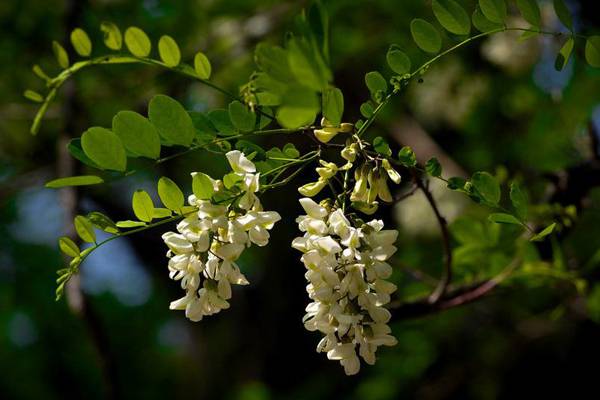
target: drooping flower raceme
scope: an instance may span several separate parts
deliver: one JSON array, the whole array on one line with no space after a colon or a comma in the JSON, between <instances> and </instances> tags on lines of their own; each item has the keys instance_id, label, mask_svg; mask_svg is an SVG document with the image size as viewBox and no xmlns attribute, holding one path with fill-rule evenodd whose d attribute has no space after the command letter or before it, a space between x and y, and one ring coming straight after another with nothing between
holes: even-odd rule
<instances>
[{"instance_id":1,"label":"drooping flower raceme","mask_svg":"<svg viewBox=\"0 0 600 400\"><path fill-rule=\"evenodd\" d=\"M300 202L307 215L300 216L297 220L300 229L305 234L293 241L292 246L303 253L301 259L307 270L305 276L308 280L307 291L312 302L307 306L303 324L310 331L318 331L325 334L317 346L317 352L327 352L328 359L339 360L347 375L356 374L360 368L359 354L367 364L374 364L376 350L380 345L392 346L397 342L387 324L391 315L384 305L390 302L390 294L396 290L396 286L386 280L392 273L392 267L386 262L396 250L397 230L383 230L383 221L374 220L355 228L340 208L332 212L308 198L302 198Z\"/></svg>"},{"instance_id":2,"label":"drooping flower raceme","mask_svg":"<svg viewBox=\"0 0 600 400\"><path fill-rule=\"evenodd\" d=\"M269 231L280 218L279 213L272 211L263 211L261 204L255 193L259 191L259 176L253 163L238 150L228 152L226 155L238 183L238 192L234 198L224 204L213 201L199 199L195 194L188 197L189 206L197 207L198 211L188 216L177 225L177 232L167 232L162 236L169 249L167 255L169 259L168 267L170 278L179 281L185 292L185 296L171 303L169 308L177 310L185 310L186 317L193 321L200 321L205 315L211 315L229 307L228 301L231 297L231 284L244 285L249 283L240 271L235 261L239 258L244 249L253 244L264 247L269 241ZM221 180L212 180L215 197L226 190Z\"/></svg>"}]
</instances>

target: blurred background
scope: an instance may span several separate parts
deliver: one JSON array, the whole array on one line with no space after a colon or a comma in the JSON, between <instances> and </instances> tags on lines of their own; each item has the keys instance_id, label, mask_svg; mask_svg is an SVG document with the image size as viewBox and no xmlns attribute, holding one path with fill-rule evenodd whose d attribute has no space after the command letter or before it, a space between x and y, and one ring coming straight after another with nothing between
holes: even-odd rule
<instances>
[{"instance_id":1,"label":"blurred background","mask_svg":"<svg viewBox=\"0 0 600 400\"><path fill-rule=\"evenodd\" d=\"M145 114L148 100L158 92L172 96L192 110L203 111L228 104L219 93L168 72L142 66L102 66L82 72L66 85L50 108L37 138L28 133L37 106L21 97L26 88L43 91L42 83L30 70L37 63L53 76L59 71L52 53L52 39L66 44L71 29L81 27L91 35L96 55L103 51L99 22L111 20L124 29L131 25L143 28L155 42L164 33L176 38L188 63L197 50L211 58L215 83L236 92L254 70L252 50L257 41L279 42L306 2L258 0L87 0L7 0L0 2L0 275L0 399L188 398L257 400L278 399L433 399L598 398L596 361L600 358L600 286L594 286L600 261L600 190L587 188L588 167L598 161L600 121L600 71L587 67L580 57L572 59L562 72L554 71L554 57L561 42L555 38L536 38L520 43L512 35L498 35L464 48L433 66L420 84L414 84L388 107L371 134L385 136L396 151L402 144L412 146L422 161L435 154L449 175L464 175L480 169L524 181L534 201L553 204L540 212L557 213L574 204L567 219L570 223L546 254L538 254L566 271L581 271L591 284L578 292L571 281L552 275L513 281L492 296L459 309L391 323L398 346L380 349L376 366L363 366L359 375L347 378L339 364L314 351L319 335L305 331L301 321L306 303L304 268L289 243L297 234L293 218L300 212L295 187L314 178L307 174L288 188L264 195L265 207L278 210L285 220L275 227L269 247L249 249L239 263L252 285L234 290L231 309L194 324L181 313L168 310L169 301L180 296L178 284L168 279L166 249L157 230L115 241L93 254L82 267L78 290L70 292L69 300L54 301L55 271L64 263L56 245L58 236L70 233L72 214L100 210L117 219L131 218L130 200L134 189L143 188L155 195L155 180L165 174L189 189L189 172L199 170L217 175L226 169L219 156L197 152L161 165L160 171L140 173L113 183L71 192L45 189L42 184L62 173L81 174L87 170L65 153L65 143L91 126L109 126L115 113L128 108ZM345 120L356 121L360 104L369 96L362 75L377 68L389 76L384 57L393 42L406 49L417 66L423 58L410 39L408 27L412 17L432 18L429 1L363 0L333 0L325 2L332 24L332 64L336 85L344 91L346 102ZM379 215L400 230L393 280L400 286L399 294L406 299L430 292L429 278L419 280L420 273L438 277L442 258L439 235L426 202L416 194ZM454 247L476 227L483 236L491 235L484 210L433 185L444 215L452 222ZM479 256L457 261L457 278L464 281L489 276L511 255L495 242L481 246ZM600 18L595 1L568 0L578 32L599 34ZM541 1L543 18L549 30L562 30L549 1ZM305 139L271 137L262 141L263 147L282 145L289 139L305 151L312 145ZM583 182L562 192L564 178L581 177ZM461 1L471 11L475 1ZM514 27L524 23L514 16Z\"/></svg>"}]
</instances>

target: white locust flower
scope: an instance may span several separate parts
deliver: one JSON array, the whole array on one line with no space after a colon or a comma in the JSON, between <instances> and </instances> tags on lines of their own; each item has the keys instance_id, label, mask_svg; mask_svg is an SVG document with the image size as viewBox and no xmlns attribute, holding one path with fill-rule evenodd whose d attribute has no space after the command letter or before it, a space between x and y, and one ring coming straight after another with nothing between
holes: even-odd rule
<instances>
[{"instance_id":1,"label":"white locust flower","mask_svg":"<svg viewBox=\"0 0 600 400\"><path fill-rule=\"evenodd\" d=\"M188 216L177 225L177 232L167 232L162 236L169 249L167 255L170 278L179 281L186 294L181 298L170 303L170 308L176 310L185 310L186 317L193 321L199 321L205 316L214 314L229 307L229 300L232 295L231 285L247 285L248 281L235 262L245 249L253 244L264 247L270 238L269 231L281 218L276 211L263 211L259 200L255 193L259 191L259 176L253 163L240 151L235 150L225 154L234 173L240 177L239 192L239 200L230 204L214 204L209 200L202 200L193 195L188 198L189 205L197 208L197 212ZM225 188L220 180L212 180L214 190L218 193Z\"/></svg>"}]
</instances>

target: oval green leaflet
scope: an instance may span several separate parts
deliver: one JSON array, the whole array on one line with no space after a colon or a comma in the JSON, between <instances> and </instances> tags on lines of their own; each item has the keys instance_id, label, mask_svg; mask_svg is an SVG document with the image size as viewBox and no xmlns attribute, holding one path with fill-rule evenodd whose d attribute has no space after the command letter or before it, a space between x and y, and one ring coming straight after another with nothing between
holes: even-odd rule
<instances>
[{"instance_id":1,"label":"oval green leaflet","mask_svg":"<svg viewBox=\"0 0 600 400\"><path fill-rule=\"evenodd\" d=\"M133 195L132 200L132 207L135 215L140 221L147 222L151 222L154 217L154 206L152 200L147 192L140 190L136 190Z\"/></svg>"},{"instance_id":2,"label":"oval green leaflet","mask_svg":"<svg viewBox=\"0 0 600 400\"><path fill-rule=\"evenodd\" d=\"M193 173L192 187L193 193L197 198L202 200L206 200L211 198L214 192L214 187L211 178L207 175L201 172Z\"/></svg>"},{"instance_id":3,"label":"oval green leaflet","mask_svg":"<svg viewBox=\"0 0 600 400\"><path fill-rule=\"evenodd\" d=\"M146 57L150 54L151 48L151 42L148 36L144 31L137 27L129 27L125 32L125 43L129 51L134 55L138 57Z\"/></svg>"},{"instance_id":4,"label":"oval green leaflet","mask_svg":"<svg viewBox=\"0 0 600 400\"><path fill-rule=\"evenodd\" d=\"M593 67L600 68L600 36L592 36L586 41L585 52L585 58L589 65Z\"/></svg>"},{"instance_id":5,"label":"oval green leaflet","mask_svg":"<svg viewBox=\"0 0 600 400\"><path fill-rule=\"evenodd\" d=\"M161 177L158 182L158 194L162 202L167 208L181 214L181 209L184 205L184 197L183 193L176 183L167 177Z\"/></svg>"},{"instance_id":6,"label":"oval green leaflet","mask_svg":"<svg viewBox=\"0 0 600 400\"><path fill-rule=\"evenodd\" d=\"M541 24L541 14L539 6L536 0L516 0L516 4L524 19L528 22L534 27L539 28Z\"/></svg>"},{"instance_id":7,"label":"oval green leaflet","mask_svg":"<svg viewBox=\"0 0 600 400\"><path fill-rule=\"evenodd\" d=\"M181 59L181 55L179 47L176 42L173 38L167 35L163 35L160 39L158 44L159 54L162 61L169 67L174 67L179 64Z\"/></svg>"},{"instance_id":8,"label":"oval green leaflet","mask_svg":"<svg viewBox=\"0 0 600 400\"><path fill-rule=\"evenodd\" d=\"M471 23L469 16L461 5L453 0L433 0L432 5L434 15L442 26L451 33L458 35L467 35L470 33Z\"/></svg>"},{"instance_id":9,"label":"oval green leaflet","mask_svg":"<svg viewBox=\"0 0 600 400\"><path fill-rule=\"evenodd\" d=\"M104 42L107 47L112 50L117 50L121 49L122 45L122 35L120 30L114 23L108 22L102 22L100 28L104 35Z\"/></svg>"},{"instance_id":10,"label":"oval green leaflet","mask_svg":"<svg viewBox=\"0 0 600 400\"><path fill-rule=\"evenodd\" d=\"M77 257L80 255L80 251L79 247L68 237L64 236L60 238L59 239L59 247L61 251L62 252L66 255L72 257Z\"/></svg>"},{"instance_id":11,"label":"oval green leaflet","mask_svg":"<svg viewBox=\"0 0 600 400\"><path fill-rule=\"evenodd\" d=\"M386 59L387 63L394 73L401 75L405 74L410 73L411 67L411 61L409 57L402 51L396 46L392 45L389 49L386 55Z\"/></svg>"},{"instance_id":12,"label":"oval green leaflet","mask_svg":"<svg viewBox=\"0 0 600 400\"><path fill-rule=\"evenodd\" d=\"M112 130L120 139L125 148L134 156L139 156L156 159L160 156L160 140L158 131L154 125L145 117L133 111L119 111L112 120Z\"/></svg>"},{"instance_id":13,"label":"oval green leaflet","mask_svg":"<svg viewBox=\"0 0 600 400\"><path fill-rule=\"evenodd\" d=\"M322 99L323 104L322 106L322 110L324 118L329 121L332 125L337 126L341 125L344 108L344 100L342 91L338 88L332 87L323 92Z\"/></svg>"},{"instance_id":14,"label":"oval green leaflet","mask_svg":"<svg viewBox=\"0 0 600 400\"><path fill-rule=\"evenodd\" d=\"M93 175L84 175L80 176L76 176L60 178L47 182L45 185L46 188L58 188L74 186L78 186L93 185L103 183L104 181L101 177Z\"/></svg>"},{"instance_id":15,"label":"oval green leaflet","mask_svg":"<svg viewBox=\"0 0 600 400\"><path fill-rule=\"evenodd\" d=\"M212 68L209 60L205 54L198 52L194 58L194 67L197 75L202 79L209 79L211 75Z\"/></svg>"},{"instance_id":16,"label":"oval green leaflet","mask_svg":"<svg viewBox=\"0 0 600 400\"><path fill-rule=\"evenodd\" d=\"M53 51L58 63L61 68L65 69L69 67L69 58L67 53L65 49L57 41L53 41L52 43Z\"/></svg>"},{"instance_id":17,"label":"oval green leaflet","mask_svg":"<svg viewBox=\"0 0 600 400\"><path fill-rule=\"evenodd\" d=\"M193 123L191 118L182 105L171 97L164 95L156 95L150 102L148 110L149 121L157 128L160 135L170 144L176 144L185 146L189 146L194 138L195 134Z\"/></svg>"},{"instance_id":18,"label":"oval green leaflet","mask_svg":"<svg viewBox=\"0 0 600 400\"><path fill-rule=\"evenodd\" d=\"M426 52L434 54L439 52L441 49L442 43L440 34L432 24L422 19L417 18L412 21L410 25L411 34L417 46Z\"/></svg>"},{"instance_id":19,"label":"oval green leaflet","mask_svg":"<svg viewBox=\"0 0 600 400\"><path fill-rule=\"evenodd\" d=\"M92 127L82 134L81 141L81 145L85 154L95 163L103 169L114 170L123 172L126 169L127 161L125 150L119 137L114 133L107 129L99 127Z\"/></svg>"},{"instance_id":20,"label":"oval green leaflet","mask_svg":"<svg viewBox=\"0 0 600 400\"><path fill-rule=\"evenodd\" d=\"M78 235L82 240L86 242L93 243L96 241L96 237L92 223L84 216L79 215L74 218L74 224L76 231Z\"/></svg>"},{"instance_id":21,"label":"oval green leaflet","mask_svg":"<svg viewBox=\"0 0 600 400\"><path fill-rule=\"evenodd\" d=\"M254 129L256 121L256 114L246 106L239 101L235 100L229 104L228 109L229 117L232 123L239 131L244 132L250 132Z\"/></svg>"},{"instance_id":22,"label":"oval green leaflet","mask_svg":"<svg viewBox=\"0 0 600 400\"><path fill-rule=\"evenodd\" d=\"M485 17L492 22L499 24L503 24L507 16L507 8L505 0L479 0L479 5L482 12Z\"/></svg>"},{"instance_id":23,"label":"oval green leaflet","mask_svg":"<svg viewBox=\"0 0 600 400\"><path fill-rule=\"evenodd\" d=\"M92 44L88 35L85 31L80 28L75 28L70 35L70 39L73 47L77 53L81 56L86 57L90 56L92 49Z\"/></svg>"}]
</instances>

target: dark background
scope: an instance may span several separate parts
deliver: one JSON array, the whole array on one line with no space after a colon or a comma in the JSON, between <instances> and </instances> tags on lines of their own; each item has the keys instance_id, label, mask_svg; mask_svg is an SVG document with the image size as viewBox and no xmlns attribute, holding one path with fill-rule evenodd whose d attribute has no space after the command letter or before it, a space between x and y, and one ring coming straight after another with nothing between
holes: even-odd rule
<instances>
[{"instance_id":1,"label":"dark background","mask_svg":"<svg viewBox=\"0 0 600 400\"><path fill-rule=\"evenodd\" d=\"M82 266L81 283L86 302L79 313L64 300L54 303L55 271L63 264L55 240L69 231L73 196L43 188L43 183L64 171L84 173L86 168L70 164L64 150L65 141L92 126L109 126L114 113L127 108L145 113L147 102L156 93L170 94L191 109L202 111L227 104L218 92L168 72L142 66L102 66L79 73L62 91L51 107L37 138L27 132L37 107L21 97L24 89L44 90L30 68L39 63L51 76L59 72L50 49L52 40L65 41L71 29L79 25L91 35L96 56L105 51L98 25L104 20L144 29L153 41L153 52L160 34L169 34L179 42L186 62L200 49L213 61L213 81L235 92L253 72L252 50L257 41L279 42L304 3L255 0L169 1L105 1L11 0L0 2L0 273L0 399L108 398L305 399L394 399L597 398L597 363L600 353L600 287L593 286L600 257L600 191L594 190L579 197L553 200L579 206L579 220L561 235L549 258L568 270L584 271L591 284L579 294L570 280L526 274L475 304L442 313L391 323L398 346L380 349L376 366L363 366L358 376L346 377L339 364L314 351L319 335L305 331L301 322L306 303L304 270L289 242L298 234L293 220L299 212L295 187L313 178L310 173L287 188L264 195L265 208L278 210L284 219L273 231L269 247L249 249L239 263L252 284L235 290L231 309L197 323L188 322L181 312L168 311L168 301L180 297L179 285L169 280L160 229L117 241L101 249ZM557 178L597 156L590 127L600 127L600 71L589 68L578 56L560 74L552 68L560 40L545 38L520 44L512 37L499 35L472 45L442 60L430 70L422 84L414 84L387 108L372 134L386 136L394 149L406 144L413 146L422 159L436 154L449 176L481 170L523 179L535 201L545 202ZM385 53L392 42L408 50L415 66L425 59L411 43L408 27L412 17L432 18L428 2L383 0L359 1L326 1L332 24L332 70L346 100L345 120L356 121L361 102L368 97L362 75L376 68L386 73ZM439 235L424 198L416 195L380 214L400 231L394 278L404 299L428 293L428 285L415 281L407 266L436 276L442 267ZM134 189L143 188L154 194L157 176L167 175L189 189L189 172L200 170L218 175L226 169L220 157L207 153L195 153L106 186L78 190L77 213L99 209L118 219L131 218L130 199ZM487 212L433 187L443 212L453 222L459 214L468 215L467 223L482 224ZM597 34L600 27L596 1L569 1L578 31ZM487 257L456 266L459 281L490 275L504 252L490 249ZM267 147L293 141L303 151L311 145L305 138L271 137L261 143ZM541 2L547 29L560 30L549 2ZM462 1L472 11L474 2Z\"/></svg>"}]
</instances>

